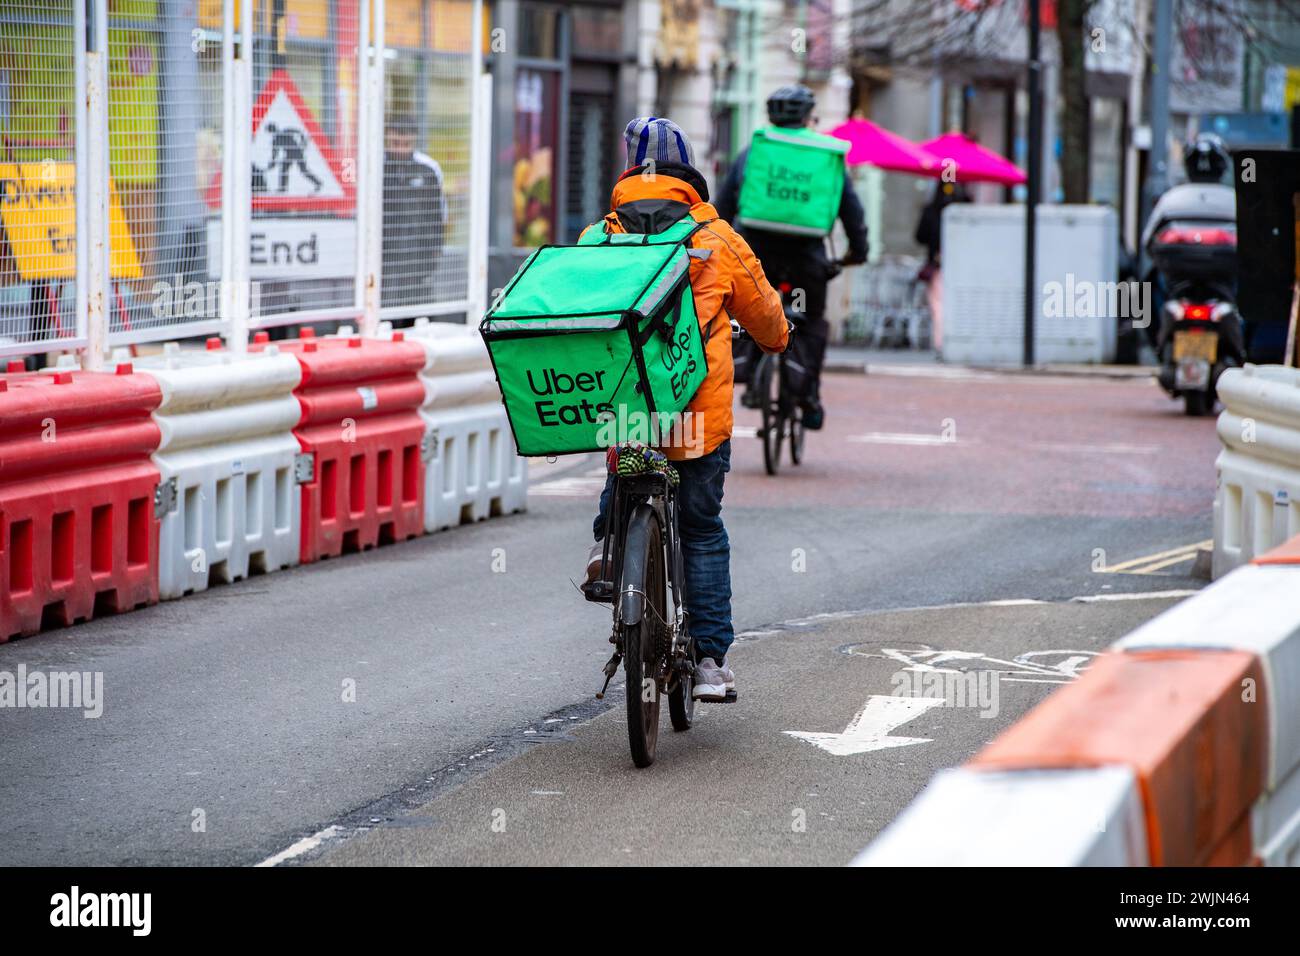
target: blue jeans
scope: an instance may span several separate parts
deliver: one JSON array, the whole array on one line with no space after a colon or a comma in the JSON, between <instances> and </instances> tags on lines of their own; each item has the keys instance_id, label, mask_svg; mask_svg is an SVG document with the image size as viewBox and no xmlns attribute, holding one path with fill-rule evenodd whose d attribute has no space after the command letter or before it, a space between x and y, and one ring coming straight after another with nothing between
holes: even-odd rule
<instances>
[{"instance_id":1,"label":"blue jeans","mask_svg":"<svg viewBox=\"0 0 1300 956\"><path fill-rule=\"evenodd\" d=\"M729 539L721 517L724 480L730 466L730 439L707 455L673 463L681 478L677 494L679 530L684 560L684 602L689 632L694 637L697 658L710 657L721 663L734 639L731 615L730 552ZM592 526L596 540L603 538L606 514L613 496L614 477L610 475L600 498L600 510Z\"/></svg>"}]
</instances>

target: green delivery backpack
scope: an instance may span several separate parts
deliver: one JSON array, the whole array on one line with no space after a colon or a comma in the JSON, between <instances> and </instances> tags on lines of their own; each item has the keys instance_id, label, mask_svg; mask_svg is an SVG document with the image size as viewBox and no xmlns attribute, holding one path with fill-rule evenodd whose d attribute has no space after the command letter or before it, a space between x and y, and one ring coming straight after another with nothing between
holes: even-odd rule
<instances>
[{"instance_id":1,"label":"green delivery backpack","mask_svg":"<svg viewBox=\"0 0 1300 956\"><path fill-rule=\"evenodd\" d=\"M847 141L802 129L768 127L754 133L745 167L739 199L738 219L739 225L766 231L820 237L830 234L838 214L845 176L845 156L851 145Z\"/></svg>"},{"instance_id":2,"label":"green delivery backpack","mask_svg":"<svg viewBox=\"0 0 1300 956\"><path fill-rule=\"evenodd\" d=\"M594 451L631 439L651 444L672 425L672 417L686 407L707 375L704 345L689 280L689 243L702 225L688 215L658 234L608 234L593 226L576 245L549 245L539 248L524 263L480 324L520 455L545 456Z\"/></svg>"}]
</instances>

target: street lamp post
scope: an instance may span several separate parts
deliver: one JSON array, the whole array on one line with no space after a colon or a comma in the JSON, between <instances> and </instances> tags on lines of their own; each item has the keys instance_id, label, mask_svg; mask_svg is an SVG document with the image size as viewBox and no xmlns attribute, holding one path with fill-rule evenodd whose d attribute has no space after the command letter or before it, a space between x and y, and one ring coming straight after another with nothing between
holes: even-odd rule
<instances>
[{"instance_id":1,"label":"street lamp post","mask_svg":"<svg viewBox=\"0 0 1300 956\"><path fill-rule=\"evenodd\" d=\"M1036 209L1040 193L1043 129L1040 50L1041 18L1040 0L1031 0L1028 4L1028 52L1027 75L1028 110L1027 135L1028 159L1025 220L1024 321L1023 364L1028 368L1035 363L1035 316L1037 305L1035 272L1036 248Z\"/></svg>"}]
</instances>

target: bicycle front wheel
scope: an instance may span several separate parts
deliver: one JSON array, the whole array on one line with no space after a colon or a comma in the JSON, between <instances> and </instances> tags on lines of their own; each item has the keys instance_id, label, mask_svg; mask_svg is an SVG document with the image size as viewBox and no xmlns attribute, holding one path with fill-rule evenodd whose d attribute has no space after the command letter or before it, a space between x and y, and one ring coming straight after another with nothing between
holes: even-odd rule
<instances>
[{"instance_id":1,"label":"bicycle front wheel","mask_svg":"<svg viewBox=\"0 0 1300 956\"><path fill-rule=\"evenodd\" d=\"M628 535L621 592L626 595L630 588L644 594L644 605L638 622L622 625L629 744L634 764L639 768L649 767L655 759L660 715L659 669L665 655L662 638L666 636L665 573L662 537L658 522L652 519L640 523L634 518Z\"/></svg>"}]
</instances>

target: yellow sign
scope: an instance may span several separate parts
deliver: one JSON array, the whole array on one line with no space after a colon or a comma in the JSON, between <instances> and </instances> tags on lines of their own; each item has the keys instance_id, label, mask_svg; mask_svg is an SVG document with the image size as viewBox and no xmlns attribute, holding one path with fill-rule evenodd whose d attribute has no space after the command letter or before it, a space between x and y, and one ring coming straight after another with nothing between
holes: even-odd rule
<instances>
[{"instance_id":1,"label":"yellow sign","mask_svg":"<svg viewBox=\"0 0 1300 956\"><path fill-rule=\"evenodd\" d=\"M76 271L76 251L75 164L47 161L38 163L0 163L0 217L19 273L25 281L43 279L73 279ZM142 271L115 189L110 182L110 274L114 279L139 279Z\"/></svg>"}]
</instances>

